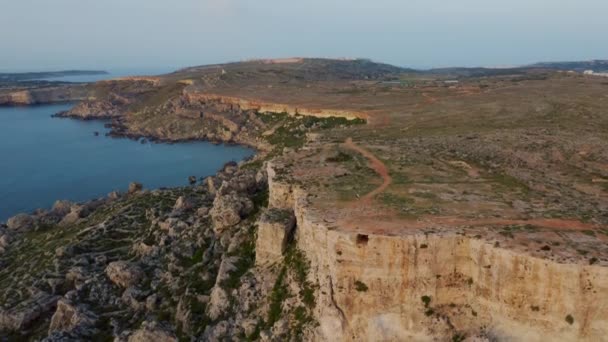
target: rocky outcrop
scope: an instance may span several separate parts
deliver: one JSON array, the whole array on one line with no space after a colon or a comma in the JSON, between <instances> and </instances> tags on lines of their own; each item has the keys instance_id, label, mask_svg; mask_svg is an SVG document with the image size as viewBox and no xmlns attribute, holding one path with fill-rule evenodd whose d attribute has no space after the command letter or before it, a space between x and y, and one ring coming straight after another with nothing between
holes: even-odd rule
<instances>
[{"instance_id":1,"label":"rocky outcrop","mask_svg":"<svg viewBox=\"0 0 608 342\"><path fill-rule=\"evenodd\" d=\"M133 194L143 189L143 185L141 183L133 182L129 184L128 191L129 194Z\"/></svg>"},{"instance_id":2,"label":"rocky outcrop","mask_svg":"<svg viewBox=\"0 0 608 342\"><path fill-rule=\"evenodd\" d=\"M108 100L87 100L79 103L68 111L59 113L56 116L68 116L83 119L103 119L117 117L121 115L121 105Z\"/></svg>"},{"instance_id":3,"label":"rocky outcrop","mask_svg":"<svg viewBox=\"0 0 608 342\"><path fill-rule=\"evenodd\" d=\"M276 166L273 162L269 162L266 166L269 192L269 207L289 210L293 210L294 207L293 196L294 187L292 183L280 180L285 175L285 171Z\"/></svg>"},{"instance_id":4,"label":"rocky outcrop","mask_svg":"<svg viewBox=\"0 0 608 342\"><path fill-rule=\"evenodd\" d=\"M215 231L219 234L224 230L237 224L242 220L240 219L253 211L254 205L248 195L257 190L260 185L256 177L256 173L252 171L242 171L223 181L221 186L216 190L217 179L208 179L208 187L217 194L214 200L213 205L209 213L212 219ZM231 173L231 166L228 166L224 169Z\"/></svg>"},{"instance_id":5,"label":"rocky outcrop","mask_svg":"<svg viewBox=\"0 0 608 342\"><path fill-rule=\"evenodd\" d=\"M151 341L164 342L176 342L177 340L176 336L166 328L161 326L155 322L144 322L141 327L131 335L128 339L129 342L147 342Z\"/></svg>"},{"instance_id":6,"label":"rocky outcrop","mask_svg":"<svg viewBox=\"0 0 608 342\"><path fill-rule=\"evenodd\" d=\"M251 100L243 98L229 96L196 92L187 92L186 95L190 102L194 100L208 102L218 102L225 105L239 108L242 110L249 110L264 113L286 113L290 115L299 115L319 117L323 118L332 117L342 117L350 120L355 119L367 119L368 115L362 112L348 111L337 109L306 108L301 106Z\"/></svg>"},{"instance_id":7,"label":"rocky outcrop","mask_svg":"<svg viewBox=\"0 0 608 342\"><path fill-rule=\"evenodd\" d=\"M292 211L273 208L267 210L262 213L257 223L258 227L258 231L256 243L256 264L261 265L279 260L293 237L293 231L295 227L295 218Z\"/></svg>"},{"instance_id":8,"label":"rocky outcrop","mask_svg":"<svg viewBox=\"0 0 608 342\"><path fill-rule=\"evenodd\" d=\"M60 297L43 292L39 292L34 294L31 298L23 302L18 306L8 310L0 309L0 332L5 331L19 331L27 328L44 314L46 314L54 308Z\"/></svg>"},{"instance_id":9,"label":"rocky outcrop","mask_svg":"<svg viewBox=\"0 0 608 342\"><path fill-rule=\"evenodd\" d=\"M218 234L228 228L238 224L243 216L251 212L254 208L253 204L249 198L240 195L234 191L227 194L224 194L215 198L210 214L213 222L214 229Z\"/></svg>"},{"instance_id":10,"label":"rocky outcrop","mask_svg":"<svg viewBox=\"0 0 608 342\"><path fill-rule=\"evenodd\" d=\"M33 228L35 224L35 220L32 216L25 214L19 214L8 219L7 224L8 229L15 231L26 231Z\"/></svg>"},{"instance_id":11,"label":"rocky outcrop","mask_svg":"<svg viewBox=\"0 0 608 342\"><path fill-rule=\"evenodd\" d=\"M125 261L116 261L109 264L108 265L105 271L109 279L115 284L121 287L126 288L137 285L143 277L143 273L141 269L137 266L132 264Z\"/></svg>"},{"instance_id":12,"label":"rocky outcrop","mask_svg":"<svg viewBox=\"0 0 608 342\"><path fill-rule=\"evenodd\" d=\"M7 229L1 226L0 227L0 254L2 254L6 249L9 245L12 239L11 234Z\"/></svg>"},{"instance_id":13,"label":"rocky outcrop","mask_svg":"<svg viewBox=\"0 0 608 342\"><path fill-rule=\"evenodd\" d=\"M78 329L78 334L82 336L92 335L97 319L96 315L81 306L76 305L65 299L62 299L57 302L57 308L51 319L49 330L49 334L56 332L72 332Z\"/></svg>"}]
</instances>

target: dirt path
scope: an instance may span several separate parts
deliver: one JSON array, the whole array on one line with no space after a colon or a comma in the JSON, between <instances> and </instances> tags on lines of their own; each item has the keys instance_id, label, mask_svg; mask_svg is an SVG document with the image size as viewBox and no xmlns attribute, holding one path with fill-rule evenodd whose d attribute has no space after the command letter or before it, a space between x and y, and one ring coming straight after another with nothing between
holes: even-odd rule
<instances>
[{"instance_id":1,"label":"dirt path","mask_svg":"<svg viewBox=\"0 0 608 342\"><path fill-rule=\"evenodd\" d=\"M349 149L359 153L369 160L369 164L372 169L382 177L383 183L377 188L360 198L359 202L363 201L367 202L371 200L376 195L383 192L391 183L392 179L385 164L380 160L372 153L365 149L357 145L353 142L351 138L348 138L343 145L345 147Z\"/></svg>"}]
</instances>

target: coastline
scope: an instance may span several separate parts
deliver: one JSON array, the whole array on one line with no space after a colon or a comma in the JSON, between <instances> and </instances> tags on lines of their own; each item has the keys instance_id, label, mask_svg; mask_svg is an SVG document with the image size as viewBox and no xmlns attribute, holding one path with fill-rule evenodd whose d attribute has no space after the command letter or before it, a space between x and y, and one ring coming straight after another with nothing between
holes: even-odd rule
<instances>
[{"instance_id":1,"label":"coastline","mask_svg":"<svg viewBox=\"0 0 608 342\"><path fill-rule=\"evenodd\" d=\"M177 139L169 139L153 135L139 134L130 133L125 126L120 123L119 118L95 117L83 117L71 115L62 115L62 113L68 113L69 110L52 114L51 117L55 119L66 119L82 121L95 121L105 123L104 127L110 129L104 136L113 139L124 139L131 140L135 143L142 143L165 144L169 145L182 143L195 142L207 142L214 145L237 146L247 147L253 149L253 154L238 161L239 165L264 158L268 151L263 150L258 144L252 144L230 140L231 141L201 139L199 138ZM109 195L74 202L61 198L55 199L55 204L60 203L69 203L74 206L92 208L106 202L110 199L115 199L119 196L123 196L122 192L108 190ZM17 212L7 218L5 222L0 221L0 227L6 227L9 220L13 218L25 215L32 217L36 223L43 220L45 215L53 212L53 206L33 209L31 212ZM57 105L62 104L76 106L80 101L70 100L69 101L29 104L15 104L17 105L5 104L0 106L9 108L16 107L41 107L49 105ZM214 176L223 169L226 165L232 162L226 162L224 166L214 171L210 174L204 177ZM173 189L177 187L167 186L163 186L156 188L147 191ZM134 179L130 182L137 185L137 179Z\"/></svg>"}]
</instances>

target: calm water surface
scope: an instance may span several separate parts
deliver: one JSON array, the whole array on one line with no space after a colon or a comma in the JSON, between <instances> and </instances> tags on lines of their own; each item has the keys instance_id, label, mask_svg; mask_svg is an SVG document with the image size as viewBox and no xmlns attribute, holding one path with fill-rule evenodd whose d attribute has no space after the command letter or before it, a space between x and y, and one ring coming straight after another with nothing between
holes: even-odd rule
<instances>
[{"instance_id":1,"label":"calm water surface","mask_svg":"<svg viewBox=\"0 0 608 342\"><path fill-rule=\"evenodd\" d=\"M73 201L83 201L103 196L114 190L126 190L130 181L142 182L147 189L187 185L189 175L200 177L213 174L228 161L239 161L253 154L253 150L244 147L217 145L204 142L169 144L140 143L132 140L105 137L104 123L99 121L83 121L50 117L53 113L68 109L71 105L62 104L27 107L0 107L0 222L20 212L30 212L38 208L48 208L58 199L67 199ZM99 137L93 134L100 131Z\"/></svg>"}]
</instances>

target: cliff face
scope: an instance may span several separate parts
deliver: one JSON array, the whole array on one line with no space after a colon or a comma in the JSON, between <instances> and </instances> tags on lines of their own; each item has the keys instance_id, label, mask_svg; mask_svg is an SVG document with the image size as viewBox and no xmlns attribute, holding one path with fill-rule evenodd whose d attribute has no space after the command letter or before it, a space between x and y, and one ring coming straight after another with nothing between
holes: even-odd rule
<instances>
[{"instance_id":1,"label":"cliff face","mask_svg":"<svg viewBox=\"0 0 608 342\"><path fill-rule=\"evenodd\" d=\"M37 104L61 102L80 101L88 98L89 93L85 85L74 85L72 86L67 86L31 89L11 91L0 94L0 105L32 105Z\"/></svg>"},{"instance_id":2,"label":"cliff face","mask_svg":"<svg viewBox=\"0 0 608 342\"><path fill-rule=\"evenodd\" d=\"M297 220L296 237L297 245L311 261L313 280L320 286L316 315L319 323L318 337L327 340L431 340L438 337L449 338L460 336L538 341L556 340L567 341L601 341L608 332L608 308L605 299L608 294L608 272L604 267L557 263L497 247L483 240L454 234L431 234L415 233L396 236L341 231L339 227L330 227L320 212L310 207L305 191L294 189L286 201L286 190L291 187L277 180L271 163L268 170L270 190L270 206L286 207L292 206Z\"/></svg>"},{"instance_id":3,"label":"cliff face","mask_svg":"<svg viewBox=\"0 0 608 342\"><path fill-rule=\"evenodd\" d=\"M201 93L190 93L186 96L192 100L197 100L205 102L216 102L231 106L237 107L243 110L250 110L263 113L286 113L290 115L300 115L317 117L321 118L336 117L342 117L350 120L355 119L367 119L367 114L362 112L340 110L336 109L319 109L305 108L301 106L296 106L287 104L273 103L220 95Z\"/></svg>"}]
</instances>

